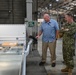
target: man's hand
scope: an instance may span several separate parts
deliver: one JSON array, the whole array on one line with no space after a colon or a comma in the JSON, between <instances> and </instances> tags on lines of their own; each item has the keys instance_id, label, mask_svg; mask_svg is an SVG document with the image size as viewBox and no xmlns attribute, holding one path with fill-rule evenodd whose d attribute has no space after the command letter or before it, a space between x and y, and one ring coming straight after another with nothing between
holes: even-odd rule
<instances>
[{"instance_id":1,"label":"man's hand","mask_svg":"<svg viewBox=\"0 0 76 75\"><path fill-rule=\"evenodd\" d=\"M65 27L60 28L63 30L64 28Z\"/></svg>"},{"instance_id":2,"label":"man's hand","mask_svg":"<svg viewBox=\"0 0 76 75\"><path fill-rule=\"evenodd\" d=\"M65 31L69 31L69 29L64 29Z\"/></svg>"},{"instance_id":3,"label":"man's hand","mask_svg":"<svg viewBox=\"0 0 76 75\"><path fill-rule=\"evenodd\" d=\"M40 36L38 35L36 36L37 40Z\"/></svg>"},{"instance_id":4,"label":"man's hand","mask_svg":"<svg viewBox=\"0 0 76 75\"><path fill-rule=\"evenodd\" d=\"M42 32L43 31L39 31L38 35L36 37L37 39L41 36Z\"/></svg>"}]
</instances>

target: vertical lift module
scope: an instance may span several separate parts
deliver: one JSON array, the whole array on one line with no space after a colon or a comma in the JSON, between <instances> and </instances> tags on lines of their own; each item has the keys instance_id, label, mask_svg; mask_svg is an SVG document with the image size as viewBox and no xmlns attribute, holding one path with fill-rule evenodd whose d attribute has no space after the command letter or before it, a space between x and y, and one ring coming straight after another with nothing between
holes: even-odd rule
<instances>
[{"instance_id":1,"label":"vertical lift module","mask_svg":"<svg viewBox=\"0 0 76 75\"><path fill-rule=\"evenodd\" d=\"M29 49L31 44L33 40L34 39L30 39L30 41L29 41L26 49L26 24L1 24L0 27L0 75L26 75L26 58L29 53Z\"/></svg>"}]
</instances>

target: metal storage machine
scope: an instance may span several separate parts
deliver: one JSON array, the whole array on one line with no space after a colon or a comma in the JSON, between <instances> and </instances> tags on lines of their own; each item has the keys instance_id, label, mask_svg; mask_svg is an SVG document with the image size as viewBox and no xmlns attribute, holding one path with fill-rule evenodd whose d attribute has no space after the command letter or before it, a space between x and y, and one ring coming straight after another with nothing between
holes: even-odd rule
<instances>
[{"instance_id":1,"label":"metal storage machine","mask_svg":"<svg viewBox=\"0 0 76 75\"><path fill-rule=\"evenodd\" d=\"M7 24L1 24L0 27L0 75L26 75L26 58L29 53L29 49L32 42L32 39L30 40L27 46L27 49L26 46L26 24L21 24L23 25L19 24L21 25L17 24L9 24L11 25Z\"/></svg>"}]
</instances>

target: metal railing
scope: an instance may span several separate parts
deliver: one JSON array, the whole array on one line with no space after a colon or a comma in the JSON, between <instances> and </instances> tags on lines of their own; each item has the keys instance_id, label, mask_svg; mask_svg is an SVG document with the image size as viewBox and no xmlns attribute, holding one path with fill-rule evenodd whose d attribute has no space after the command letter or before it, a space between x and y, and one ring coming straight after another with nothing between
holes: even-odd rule
<instances>
[{"instance_id":1,"label":"metal railing","mask_svg":"<svg viewBox=\"0 0 76 75\"><path fill-rule=\"evenodd\" d=\"M26 58L29 53L30 47L33 41L31 38L30 41L29 41L26 49L24 49L23 55L23 59L22 62L23 60L22 65L22 75L26 75Z\"/></svg>"}]
</instances>

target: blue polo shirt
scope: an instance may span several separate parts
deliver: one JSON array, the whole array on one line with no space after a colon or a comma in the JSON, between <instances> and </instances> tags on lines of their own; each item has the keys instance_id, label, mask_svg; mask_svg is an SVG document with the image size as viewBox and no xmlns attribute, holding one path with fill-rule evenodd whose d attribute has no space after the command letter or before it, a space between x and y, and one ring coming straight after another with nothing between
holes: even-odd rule
<instances>
[{"instance_id":1,"label":"blue polo shirt","mask_svg":"<svg viewBox=\"0 0 76 75\"><path fill-rule=\"evenodd\" d=\"M50 22L47 22L43 21L40 27L40 32L41 30L43 34L42 37L42 41L47 42L54 42L52 41L56 40L56 30L59 30L59 26L56 20L52 19L51 18Z\"/></svg>"}]
</instances>

